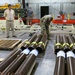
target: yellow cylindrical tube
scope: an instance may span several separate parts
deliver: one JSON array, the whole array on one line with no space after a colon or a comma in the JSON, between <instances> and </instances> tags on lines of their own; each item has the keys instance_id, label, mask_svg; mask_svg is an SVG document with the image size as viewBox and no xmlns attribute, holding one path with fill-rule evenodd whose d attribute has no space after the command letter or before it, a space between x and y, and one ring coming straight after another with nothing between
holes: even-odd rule
<instances>
[{"instance_id":1,"label":"yellow cylindrical tube","mask_svg":"<svg viewBox=\"0 0 75 75\"><path fill-rule=\"evenodd\" d=\"M68 14L68 20L70 20L70 14Z\"/></svg>"},{"instance_id":2,"label":"yellow cylindrical tube","mask_svg":"<svg viewBox=\"0 0 75 75\"><path fill-rule=\"evenodd\" d=\"M52 15L53 19L54 21L54 15Z\"/></svg>"}]
</instances>

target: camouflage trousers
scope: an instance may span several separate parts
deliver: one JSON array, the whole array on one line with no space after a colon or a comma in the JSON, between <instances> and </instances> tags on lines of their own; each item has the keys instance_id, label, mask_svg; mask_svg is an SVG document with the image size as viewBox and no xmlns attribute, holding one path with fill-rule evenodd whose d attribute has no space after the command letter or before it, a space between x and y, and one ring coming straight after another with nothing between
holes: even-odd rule
<instances>
[{"instance_id":1,"label":"camouflage trousers","mask_svg":"<svg viewBox=\"0 0 75 75\"><path fill-rule=\"evenodd\" d=\"M44 32L46 32L47 36L47 38L48 40L50 36L49 25L45 26L47 25L42 25L41 28L41 32L43 36Z\"/></svg>"}]
</instances>

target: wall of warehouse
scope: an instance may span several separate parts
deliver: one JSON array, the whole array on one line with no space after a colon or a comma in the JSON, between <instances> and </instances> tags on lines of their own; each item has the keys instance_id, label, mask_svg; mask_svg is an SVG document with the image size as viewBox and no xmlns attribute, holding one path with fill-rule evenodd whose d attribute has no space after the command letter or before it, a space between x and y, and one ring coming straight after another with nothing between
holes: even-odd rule
<instances>
[{"instance_id":1,"label":"wall of warehouse","mask_svg":"<svg viewBox=\"0 0 75 75\"><path fill-rule=\"evenodd\" d=\"M17 1L19 0L1 0L0 3L0 5L4 5L6 3L14 4L19 2Z\"/></svg>"},{"instance_id":2,"label":"wall of warehouse","mask_svg":"<svg viewBox=\"0 0 75 75\"><path fill-rule=\"evenodd\" d=\"M55 2L75 2L75 0L24 0L27 1L30 3L43 3L43 1L48 3Z\"/></svg>"},{"instance_id":3,"label":"wall of warehouse","mask_svg":"<svg viewBox=\"0 0 75 75\"><path fill-rule=\"evenodd\" d=\"M40 18L40 12L41 14L40 7L43 6L49 6L49 13L53 14L55 19L56 17L57 19L57 15L59 14L59 11L63 9L63 12L66 13L66 18L68 13L69 14L70 14L74 12L75 12L75 4L70 4L74 2L75 2L75 0L25 0L27 4L28 3L29 3L29 7L33 7L32 8L34 12L34 18ZM75 20L75 17L71 16L72 20L74 18ZM62 7L63 7L63 8L62 9Z\"/></svg>"},{"instance_id":4,"label":"wall of warehouse","mask_svg":"<svg viewBox=\"0 0 75 75\"><path fill-rule=\"evenodd\" d=\"M56 18L57 18L57 14L58 15L60 10L63 10L64 13L69 14L70 12L70 14L74 12L75 12L75 4L70 4L74 2L75 2L75 0L25 0L25 3L28 3L30 8L31 6L34 13L34 18L39 18L42 16L40 15L41 11L40 10L41 6L49 6L49 15L50 13L55 16L53 17ZM2 5L6 3L14 4L19 3L21 3L22 6L22 0L10 0L12 1L8 0L2 0L0 3L0 5ZM75 20L75 17L71 16L72 20L74 18ZM62 9L62 7L63 7L63 8ZM66 15L66 17L67 17L67 16Z\"/></svg>"}]
</instances>

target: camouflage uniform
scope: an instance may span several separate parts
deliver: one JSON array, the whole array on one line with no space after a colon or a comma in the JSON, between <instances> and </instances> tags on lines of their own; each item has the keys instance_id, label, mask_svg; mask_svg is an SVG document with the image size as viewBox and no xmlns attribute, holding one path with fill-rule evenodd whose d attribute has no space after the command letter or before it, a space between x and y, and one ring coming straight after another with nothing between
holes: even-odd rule
<instances>
[{"instance_id":1,"label":"camouflage uniform","mask_svg":"<svg viewBox=\"0 0 75 75\"><path fill-rule=\"evenodd\" d=\"M45 31L47 35L47 39L49 39L49 33L50 35L49 29L50 21L47 20L53 17L50 15L45 15L45 16L41 18L40 23L41 28L41 32L43 35Z\"/></svg>"}]
</instances>

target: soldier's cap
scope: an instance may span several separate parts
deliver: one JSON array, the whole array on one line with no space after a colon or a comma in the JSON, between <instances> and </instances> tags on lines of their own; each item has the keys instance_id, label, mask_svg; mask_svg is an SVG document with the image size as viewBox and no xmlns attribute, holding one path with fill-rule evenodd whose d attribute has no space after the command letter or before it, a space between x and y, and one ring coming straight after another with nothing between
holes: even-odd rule
<instances>
[{"instance_id":1,"label":"soldier's cap","mask_svg":"<svg viewBox=\"0 0 75 75\"><path fill-rule=\"evenodd\" d=\"M10 4L8 4L8 7L12 5Z\"/></svg>"}]
</instances>

